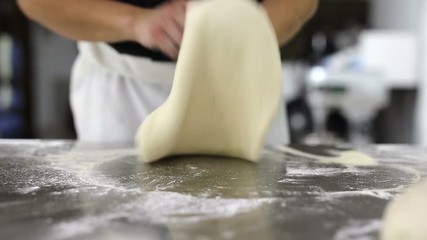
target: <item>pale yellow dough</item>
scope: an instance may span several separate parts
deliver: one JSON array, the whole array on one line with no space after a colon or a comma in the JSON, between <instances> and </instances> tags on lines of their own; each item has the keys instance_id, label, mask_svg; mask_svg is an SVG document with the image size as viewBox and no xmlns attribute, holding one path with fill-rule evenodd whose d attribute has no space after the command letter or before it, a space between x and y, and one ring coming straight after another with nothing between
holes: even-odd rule
<instances>
[{"instance_id":1,"label":"pale yellow dough","mask_svg":"<svg viewBox=\"0 0 427 240\"><path fill-rule=\"evenodd\" d=\"M383 219L383 223L381 233L381 240L427 240L427 181L413 187L404 193L388 205Z\"/></svg>"},{"instance_id":2,"label":"pale yellow dough","mask_svg":"<svg viewBox=\"0 0 427 240\"><path fill-rule=\"evenodd\" d=\"M278 108L281 94L281 63L277 39L264 9L253 1L249 0L209 0L201 2L193 2L189 4L187 11L185 31L176 70L172 91L167 101L144 121L137 134L136 141L141 159L146 162L152 162L172 155L195 154L204 154L234 157L257 161L264 144L264 139Z\"/></svg>"}]
</instances>

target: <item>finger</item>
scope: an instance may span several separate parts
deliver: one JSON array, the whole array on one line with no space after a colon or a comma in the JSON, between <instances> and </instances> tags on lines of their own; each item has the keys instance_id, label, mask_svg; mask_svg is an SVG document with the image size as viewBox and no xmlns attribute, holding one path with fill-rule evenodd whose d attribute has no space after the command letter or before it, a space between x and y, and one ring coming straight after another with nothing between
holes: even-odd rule
<instances>
[{"instance_id":1,"label":"finger","mask_svg":"<svg viewBox=\"0 0 427 240\"><path fill-rule=\"evenodd\" d=\"M184 28L186 12L186 8L187 2L186 0L177 0L173 6L173 12L172 10L174 20L180 27L182 29Z\"/></svg>"},{"instance_id":2,"label":"finger","mask_svg":"<svg viewBox=\"0 0 427 240\"><path fill-rule=\"evenodd\" d=\"M186 0L178 0L178 3L180 7L181 11L185 13L187 9L187 7L188 1Z\"/></svg>"},{"instance_id":3,"label":"finger","mask_svg":"<svg viewBox=\"0 0 427 240\"><path fill-rule=\"evenodd\" d=\"M179 51L179 48L167 34L165 32L165 36L162 39L162 41L158 42L158 47L160 51L161 51L172 59L177 59Z\"/></svg>"},{"instance_id":4,"label":"finger","mask_svg":"<svg viewBox=\"0 0 427 240\"><path fill-rule=\"evenodd\" d=\"M164 37L164 32L162 27L159 23L159 25L153 25L153 26L149 32L146 34L150 37L149 38L148 42L149 44L145 46L151 49L157 49L159 44L158 44Z\"/></svg>"},{"instance_id":5,"label":"finger","mask_svg":"<svg viewBox=\"0 0 427 240\"><path fill-rule=\"evenodd\" d=\"M183 30L179 27L173 19L170 19L164 23L163 27L165 32L172 41L178 46L180 46L182 41L183 34Z\"/></svg>"}]
</instances>

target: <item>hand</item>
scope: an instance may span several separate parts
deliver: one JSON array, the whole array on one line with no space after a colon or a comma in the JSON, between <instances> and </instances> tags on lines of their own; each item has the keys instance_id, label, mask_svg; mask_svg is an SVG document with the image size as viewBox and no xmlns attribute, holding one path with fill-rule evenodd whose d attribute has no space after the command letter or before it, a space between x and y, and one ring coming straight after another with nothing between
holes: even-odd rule
<instances>
[{"instance_id":1,"label":"hand","mask_svg":"<svg viewBox=\"0 0 427 240\"><path fill-rule=\"evenodd\" d=\"M154 9L146 10L146 14L142 14L141 16L137 17L134 23L135 40L144 46L150 49L159 50L173 59L177 59L183 35L187 0L172 0Z\"/></svg>"}]
</instances>

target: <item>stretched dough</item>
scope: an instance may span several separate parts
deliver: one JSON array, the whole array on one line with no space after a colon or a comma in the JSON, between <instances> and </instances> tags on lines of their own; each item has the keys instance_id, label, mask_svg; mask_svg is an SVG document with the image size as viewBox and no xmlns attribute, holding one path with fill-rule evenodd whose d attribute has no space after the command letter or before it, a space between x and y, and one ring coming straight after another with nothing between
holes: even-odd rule
<instances>
[{"instance_id":1,"label":"stretched dough","mask_svg":"<svg viewBox=\"0 0 427 240\"><path fill-rule=\"evenodd\" d=\"M427 181L412 188L393 201L387 206L383 221L381 233L381 239L384 240L427 240L427 223L426 219L427 215Z\"/></svg>"},{"instance_id":2,"label":"stretched dough","mask_svg":"<svg viewBox=\"0 0 427 240\"><path fill-rule=\"evenodd\" d=\"M136 142L142 161L151 162L172 155L201 154L227 156L256 161L260 155L267 132L278 108L281 94L281 63L277 39L264 9L253 1L249 0L211 0L200 2L191 2L188 7L186 19L185 31L176 70L172 91L166 102L145 120L137 133Z\"/></svg>"}]
</instances>

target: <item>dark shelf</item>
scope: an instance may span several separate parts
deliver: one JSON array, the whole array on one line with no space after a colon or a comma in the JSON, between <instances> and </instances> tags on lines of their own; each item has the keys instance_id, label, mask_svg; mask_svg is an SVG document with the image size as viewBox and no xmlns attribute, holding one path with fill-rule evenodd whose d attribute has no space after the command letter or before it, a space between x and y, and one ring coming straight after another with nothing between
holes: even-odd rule
<instances>
[{"instance_id":1,"label":"dark shelf","mask_svg":"<svg viewBox=\"0 0 427 240\"><path fill-rule=\"evenodd\" d=\"M306 59L310 49L311 39L314 33L321 31L327 34L331 35L338 31L342 30L347 26L351 24L356 24L365 27L369 27L369 18L370 0L319 0L319 8L314 17L307 23L303 29L292 41L282 48L282 59L287 60L297 60Z\"/></svg>"},{"instance_id":2,"label":"dark shelf","mask_svg":"<svg viewBox=\"0 0 427 240\"><path fill-rule=\"evenodd\" d=\"M0 3L0 16L9 15L13 15L16 11L16 1L12 0L1 0Z\"/></svg>"}]
</instances>

